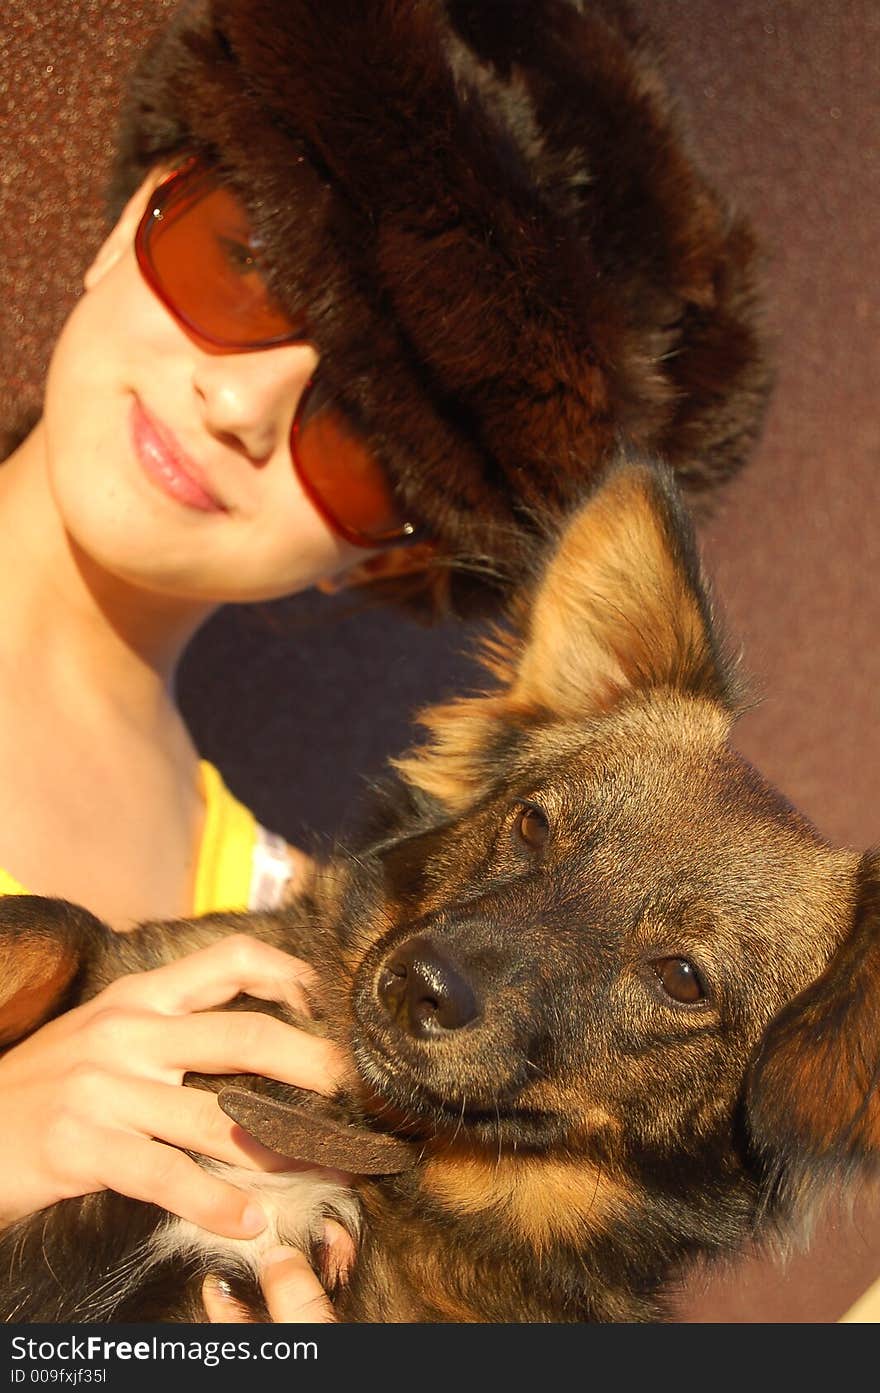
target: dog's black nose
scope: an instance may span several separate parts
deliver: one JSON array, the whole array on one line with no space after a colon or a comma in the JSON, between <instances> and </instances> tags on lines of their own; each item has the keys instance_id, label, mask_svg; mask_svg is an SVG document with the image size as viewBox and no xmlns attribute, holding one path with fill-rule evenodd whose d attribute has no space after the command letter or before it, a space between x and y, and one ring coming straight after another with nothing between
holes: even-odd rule
<instances>
[{"instance_id":1,"label":"dog's black nose","mask_svg":"<svg viewBox=\"0 0 880 1393\"><path fill-rule=\"evenodd\" d=\"M435 946L428 939L416 937L408 940L389 957L381 969L378 986L379 996L386 1009L400 1027L416 1038L424 1039L465 1026L478 1016L478 1005L473 990L458 970L442 957Z\"/></svg>"}]
</instances>

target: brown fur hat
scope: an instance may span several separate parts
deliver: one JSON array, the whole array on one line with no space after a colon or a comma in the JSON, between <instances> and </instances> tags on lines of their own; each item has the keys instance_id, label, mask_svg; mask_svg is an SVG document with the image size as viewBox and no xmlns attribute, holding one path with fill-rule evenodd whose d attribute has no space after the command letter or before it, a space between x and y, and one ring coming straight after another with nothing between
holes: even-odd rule
<instances>
[{"instance_id":1,"label":"brown fur hat","mask_svg":"<svg viewBox=\"0 0 880 1393\"><path fill-rule=\"evenodd\" d=\"M753 237L698 173L644 39L626 7L614 0L186 0L133 79L114 192L121 199L154 162L190 150L207 155L241 196L265 245L267 272L279 301L306 319L322 357L318 375L381 458L408 510L456 562L450 595L455 609L471 609L480 592L517 575L523 549L547 512L576 502L619 440L664 455L691 491L702 491L740 466L757 431L769 381L756 322Z\"/></svg>"}]
</instances>

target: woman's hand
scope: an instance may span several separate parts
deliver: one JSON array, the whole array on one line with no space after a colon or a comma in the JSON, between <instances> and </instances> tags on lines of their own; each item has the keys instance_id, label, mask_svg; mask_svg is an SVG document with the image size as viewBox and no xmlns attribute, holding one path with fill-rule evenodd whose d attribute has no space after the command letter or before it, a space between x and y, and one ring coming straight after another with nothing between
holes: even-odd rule
<instances>
[{"instance_id":1,"label":"woman's hand","mask_svg":"<svg viewBox=\"0 0 880 1393\"><path fill-rule=\"evenodd\" d=\"M330 1323L338 1320L333 1307L318 1277L301 1250L280 1247L269 1251L264 1260L262 1286L271 1320L277 1323ZM213 1323L254 1323L253 1319L232 1296L227 1283L210 1274L204 1281L202 1294L208 1320ZM336 1281L346 1281L355 1256L354 1242L344 1228L333 1220L325 1223L325 1250L327 1254L327 1265Z\"/></svg>"},{"instance_id":2,"label":"woman's hand","mask_svg":"<svg viewBox=\"0 0 880 1393\"><path fill-rule=\"evenodd\" d=\"M342 1074L345 1060L335 1045L257 1012L211 1012L243 991L266 1001L282 1001L307 1011L305 989L312 971L305 963L254 939L235 934L168 966L118 979L95 998L43 1027L0 1059L0 1105L4 1122L0 1153L0 1223L7 1224L59 1200L106 1189L158 1205L215 1233L236 1238L253 1237L266 1226L262 1209L234 1186L203 1170L178 1147L258 1170L291 1169L290 1161L259 1145L222 1112L213 1093L181 1085L185 1072L261 1074L322 1093L332 1093Z\"/></svg>"}]
</instances>

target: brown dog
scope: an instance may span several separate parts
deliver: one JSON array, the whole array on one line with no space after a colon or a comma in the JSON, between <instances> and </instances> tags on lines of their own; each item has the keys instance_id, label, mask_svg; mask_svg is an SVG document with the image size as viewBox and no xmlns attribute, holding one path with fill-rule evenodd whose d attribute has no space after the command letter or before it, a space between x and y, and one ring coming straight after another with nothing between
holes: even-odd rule
<instances>
[{"instance_id":1,"label":"brown dog","mask_svg":"<svg viewBox=\"0 0 880 1393\"><path fill-rule=\"evenodd\" d=\"M880 1046L880 859L832 849L728 744L737 686L715 634L688 527L667 476L644 465L622 464L570 522L511 632L495 636L488 655L496 689L428 713L431 742L398 763L399 780L376 811L376 836L354 856L333 859L302 902L275 916L222 916L115 936L73 906L28 898L0 903L6 1005L0 1016L7 1042L126 971L184 953L221 932L246 929L311 960L319 970L318 1017L354 1060L349 1083L335 1110L259 1079L222 1096L226 1109L276 1148L377 1174L357 1181L361 1219L327 1183L248 1176L277 1219L266 1241L311 1239L327 1211L360 1225L359 1262L337 1308L350 1321L555 1321L659 1319L664 1288L692 1257L721 1255L788 1220L830 1176L877 1164L880 1125L876 1087ZM65 1202L12 1228L0 1240L1 1309L7 1320L202 1319L199 1285L206 1269L221 1270L258 1311L254 1246L213 1238L145 1206L105 1193Z\"/></svg>"}]
</instances>

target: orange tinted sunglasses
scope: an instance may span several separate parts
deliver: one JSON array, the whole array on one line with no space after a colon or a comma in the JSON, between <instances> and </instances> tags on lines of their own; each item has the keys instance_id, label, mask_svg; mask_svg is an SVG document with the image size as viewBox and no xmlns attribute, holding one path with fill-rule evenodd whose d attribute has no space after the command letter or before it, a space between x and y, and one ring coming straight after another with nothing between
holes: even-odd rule
<instances>
[{"instance_id":1,"label":"orange tinted sunglasses","mask_svg":"<svg viewBox=\"0 0 880 1393\"><path fill-rule=\"evenodd\" d=\"M260 267L260 244L238 199L203 162L192 160L157 185L135 235L135 254L142 276L164 306L188 333L216 351L238 352L255 351L308 339L305 323L296 323L275 303ZM303 489L330 527L353 545L371 548L407 543L418 535L414 524L405 520L383 467L325 393L318 375L308 384L301 397L291 431L290 447L292 460Z\"/></svg>"}]
</instances>

